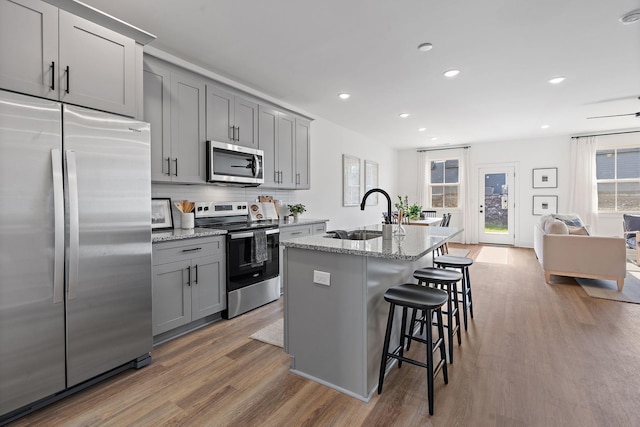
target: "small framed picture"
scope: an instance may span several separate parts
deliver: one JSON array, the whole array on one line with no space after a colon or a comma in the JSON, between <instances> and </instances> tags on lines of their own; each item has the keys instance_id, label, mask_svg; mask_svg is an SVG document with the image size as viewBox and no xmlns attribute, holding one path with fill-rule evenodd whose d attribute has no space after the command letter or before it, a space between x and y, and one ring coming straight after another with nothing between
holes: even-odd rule
<instances>
[{"instance_id":1,"label":"small framed picture","mask_svg":"<svg viewBox=\"0 0 640 427\"><path fill-rule=\"evenodd\" d=\"M153 198L151 202L151 221L152 229L153 231L174 229L171 205L171 198Z\"/></svg>"},{"instance_id":2,"label":"small framed picture","mask_svg":"<svg viewBox=\"0 0 640 427\"><path fill-rule=\"evenodd\" d=\"M364 193L374 188L378 187L378 163L373 161L365 160L364 163L365 170L364 175ZM366 205L378 205L378 193L374 193L368 196L366 201Z\"/></svg>"},{"instance_id":3,"label":"small framed picture","mask_svg":"<svg viewBox=\"0 0 640 427\"><path fill-rule=\"evenodd\" d=\"M557 206L558 196L537 196L533 195L533 215L546 215L553 214L557 213Z\"/></svg>"},{"instance_id":4,"label":"small framed picture","mask_svg":"<svg viewBox=\"0 0 640 427\"><path fill-rule=\"evenodd\" d=\"M360 158L343 154L343 206L359 206L360 202Z\"/></svg>"},{"instance_id":5,"label":"small framed picture","mask_svg":"<svg viewBox=\"0 0 640 427\"><path fill-rule=\"evenodd\" d=\"M557 188L557 168L540 168L538 169L533 169L533 188Z\"/></svg>"}]
</instances>

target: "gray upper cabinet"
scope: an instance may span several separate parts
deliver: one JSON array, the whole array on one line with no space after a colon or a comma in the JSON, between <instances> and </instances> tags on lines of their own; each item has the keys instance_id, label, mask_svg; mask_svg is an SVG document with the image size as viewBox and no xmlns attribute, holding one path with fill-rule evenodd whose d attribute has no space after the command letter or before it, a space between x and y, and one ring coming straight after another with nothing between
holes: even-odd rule
<instances>
[{"instance_id":1,"label":"gray upper cabinet","mask_svg":"<svg viewBox=\"0 0 640 427\"><path fill-rule=\"evenodd\" d=\"M223 89L213 84L207 84L207 90L206 125L207 139L220 142L224 142L258 149L258 104Z\"/></svg>"},{"instance_id":2,"label":"gray upper cabinet","mask_svg":"<svg viewBox=\"0 0 640 427\"><path fill-rule=\"evenodd\" d=\"M289 189L295 189L295 118L291 115L273 108L260 105L259 110L259 148L264 151L264 171L265 181L262 187Z\"/></svg>"},{"instance_id":3,"label":"gray upper cabinet","mask_svg":"<svg viewBox=\"0 0 640 427\"><path fill-rule=\"evenodd\" d=\"M295 122L296 127L295 134L295 150L296 160L295 164L296 168L295 179L295 189L310 189L310 121L302 118L296 117Z\"/></svg>"},{"instance_id":4,"label":"gray upper cabinet","mask_svg":"<svg viewBox=\"0 0 640 427\"><path fill-rule=\"evenodd\" d=\"M151 153L152 181L159 182L191 183L202 184L206 181L205 140L205 81L196 75L147 56L144 60L143 82L144 86L144 120L151 124Z\"/></svg>"},{"instance_id":5,"label":"gray upper cabinet","mask_svg":"<svg viewBox=\"0 0 640 427\"><path fill-rule=\"evenodd\" d=\"M0 5L0 54L3 59L0 63L0 88L75 104L132 117L136 115L136 42L132 39L38 0L1 0Z\"/></svg>"}]
</instances>

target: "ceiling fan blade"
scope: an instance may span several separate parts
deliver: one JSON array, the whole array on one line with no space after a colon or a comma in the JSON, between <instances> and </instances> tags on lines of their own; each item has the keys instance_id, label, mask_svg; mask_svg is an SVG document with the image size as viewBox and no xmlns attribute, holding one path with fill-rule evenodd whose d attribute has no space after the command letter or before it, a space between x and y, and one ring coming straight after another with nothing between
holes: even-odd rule
<instances>
[{"instance_id":1,"label":"ceiling fan blade","mask_svg":"<svg viewBox=\"0 0 640 427\"><path fill-rule=\"evenodd\" d=\"M622 114L613 115L599 116L587 117L587 119L607 118L614 117L629 116L633 116L640 117L640 112L638 112L634 113Z\"/></svg>"}]
</instances>

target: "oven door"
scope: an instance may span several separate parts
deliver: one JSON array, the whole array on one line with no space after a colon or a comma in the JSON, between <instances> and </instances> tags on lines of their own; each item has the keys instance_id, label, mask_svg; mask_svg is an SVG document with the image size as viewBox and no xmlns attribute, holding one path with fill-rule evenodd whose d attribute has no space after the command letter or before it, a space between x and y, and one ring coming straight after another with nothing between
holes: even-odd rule
<instances>
[{"instance_id":1,"label":"oven door","mask_svg":"<svg viewBox=\"0 0 640 427\"><path fill-rule=\"evenodd\" d=\"M252 248L254 237L253 231L233 232L228 234L227 255L227 293L272 278L279 276L279 228L266 229L268 259L266 261L257 263L252 262Z\"/></svg>"}]
</instances>

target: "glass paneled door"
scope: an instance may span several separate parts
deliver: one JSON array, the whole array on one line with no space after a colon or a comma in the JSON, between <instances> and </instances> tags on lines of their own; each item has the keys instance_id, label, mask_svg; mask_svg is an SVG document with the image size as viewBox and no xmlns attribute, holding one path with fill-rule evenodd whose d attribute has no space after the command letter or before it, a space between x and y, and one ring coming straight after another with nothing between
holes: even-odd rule
<instances>
[{"instance_id":1,"label":"glass paneled door","mask_svg":"<svg viewBox=\"0 0 640 427\"><path fill-rule=\"evenodd\" d=\"M498 167L494 168L481 168L479 172L479 227L478 239L479 243L487 243L513 245L515 240L514 225L514 196L513 192L514 186L514 167Z\"/></svg>"}]
</instances>

